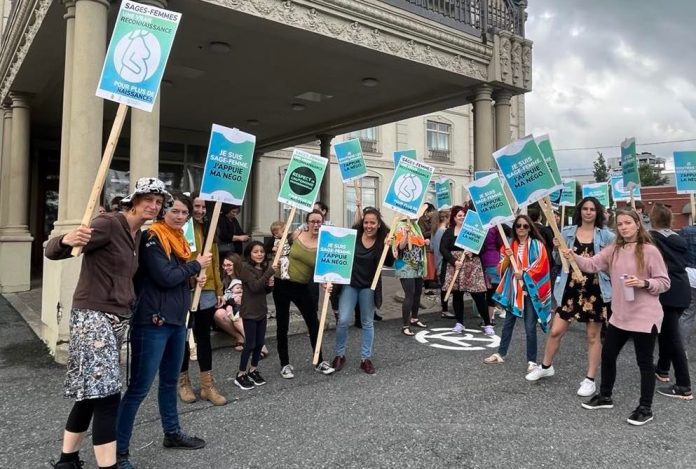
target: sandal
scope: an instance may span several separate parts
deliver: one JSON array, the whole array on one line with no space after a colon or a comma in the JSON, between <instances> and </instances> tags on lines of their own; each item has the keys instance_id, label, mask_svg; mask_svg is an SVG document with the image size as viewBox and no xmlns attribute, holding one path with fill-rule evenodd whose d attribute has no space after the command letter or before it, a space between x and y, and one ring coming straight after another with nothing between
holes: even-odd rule
<instances>
[{"instance_id":1,"label":"sandal","mask_svg":"<svg viewBox=\"0 0 696 469\"><path fill-rule=\"evenodd\" d=\"M484 359L484 363L489 364L497 364L504 363L504 359L499 353L495 353L490 356Z\"/></svg>"},{"instance_id":2,"label":"sandal","mask_svg":"<svg viewBox=\"0 0 696 469\"><path fill-rule=\"evenodd\" d=\"M413 331L412 332L408 326L406 326L402 327L402 334L408 336L414 336L415 334Z\"/></svg>"},{"instance_id":3,"label":"sandal","mask_svg":"<svg viewBox=\"0 0 696 469\"><path fill-rule=\"evenodd\" d=\"M244 342L239 342L234 345L234 350L238 352L242 352L244 348Z\"/></svg>"},{"instance_id":4,"label":"sandal","mask_svg":"<svg viewBox=\"0 0 696 469\"><path fill-rule=\"evenodd\" d=\"M421 322L420 320L416 319L411 321L410 323L412 327L413 326L421 328L427 328L427 325Z\"/></svg>"}]
</instances>

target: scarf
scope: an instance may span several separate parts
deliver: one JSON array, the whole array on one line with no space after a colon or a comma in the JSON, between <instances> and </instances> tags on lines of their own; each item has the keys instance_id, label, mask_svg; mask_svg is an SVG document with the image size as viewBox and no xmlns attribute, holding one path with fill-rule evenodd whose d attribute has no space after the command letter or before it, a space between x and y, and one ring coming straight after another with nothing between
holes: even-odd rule
<instances>
[{"instance_id":1,"label":"scarf","mask_svg":"<svg viewBox=\"0 0 696 469\"><path fill-rule=\"evenodd\" d=\"M165 222L160 220L153 223L149 229L150 235L150 240L153 236L157 237L166 255L170 260L172 251L181 261L187 261L191 253L188 241L186 240L182 229L175 229L166 224Z\"/></svg>"}]
</instances>

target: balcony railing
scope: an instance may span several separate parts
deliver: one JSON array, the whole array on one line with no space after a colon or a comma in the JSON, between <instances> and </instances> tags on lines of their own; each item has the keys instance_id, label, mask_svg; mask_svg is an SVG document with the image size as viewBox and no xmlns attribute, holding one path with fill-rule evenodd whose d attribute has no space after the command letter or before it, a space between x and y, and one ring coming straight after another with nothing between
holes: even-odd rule
<instances>
[{"instance_id":1,"label":"balcony railing","mask_svg":"<svg viewBox=\"0 0 696 469\"><path fill-rule=\"evenodd\" d=\"M440 150L430 149L429 148L428 153L429 158L434 160L441 161L450 161L450 151L448 150Z\"/></svg>"},{"instance_id":2,"label":"balcony railing","mask_svg":"<svg viewBox=\"0 0 696 469\"><path fill-rule=\"evenodd\" d=\"M524 21L522 11L516 0L383 0L384 2L418 15L476 36L486 38L491 29L501 29L524 37ZM482 32L487 33L482 37Z\"/></svg>"},{"instance_id":3,"label":"balcony railing","mask_svg":"<svg viewBox=\"0 0 696 469\"><path fill-rule=\"evenodd\" d=\"M377 153L378 149L377 148L377 141L368 139L360 138L359 141L360 139L361 148L363 153Z\"/></svg>"}]
</instances>

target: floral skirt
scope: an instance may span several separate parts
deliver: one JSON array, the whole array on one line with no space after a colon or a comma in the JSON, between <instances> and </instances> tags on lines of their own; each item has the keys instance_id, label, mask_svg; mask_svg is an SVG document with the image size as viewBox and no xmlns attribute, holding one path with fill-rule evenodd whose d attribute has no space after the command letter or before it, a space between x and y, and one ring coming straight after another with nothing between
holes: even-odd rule
<instances>
[{"instance_id":1,"label":"floral skirt","mask_svg":"<svg viewBox=\"0 0 696 469\"><path fill-rule=\"evenodd\" d=\"M478 292L486 292L487 288L485 280L483 267L479 257L468 257L464 256L464 251L455 251L451 253L457 260L463 256L464 261L453 287L453 291ZM444 284L442 286L442 291L447 291L455 272L455 267L448 263L447 265Z\"/></svg>"},{"instance_id":2,"label":"floral skirt","mask_svg":"<svg viewBox=\"0 0 696 469\"><path fill-rule=\"evenodd\" d=\"M73 309L71 314L69 351L64 391L64 396L78 401L88 399L106 397L121 391L120 370L120 348L126 333L128 321L109 313L87 309Z\"/></svg>"}]
</instances>

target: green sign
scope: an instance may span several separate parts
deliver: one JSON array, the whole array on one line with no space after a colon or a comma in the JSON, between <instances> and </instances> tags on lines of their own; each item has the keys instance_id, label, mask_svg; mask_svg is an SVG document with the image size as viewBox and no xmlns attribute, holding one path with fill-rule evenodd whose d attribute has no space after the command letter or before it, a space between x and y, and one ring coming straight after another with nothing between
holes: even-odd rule
<instances>
[{"instance_id":1,"label":"green sign","mask_svg":"<svg viewBox=\"0 0 696 469\"><path fill-rule=\"evenodd\" d=\"M639 170L636 152L635 138L628 138L621 143L621 165L623 180L623 185L625 190L630 191L632 188L641 186L640 179Z\"/></svg>"},{"instance_id":2,"label":"green sign","mask_svg":"<svg viewBox=\"0 0 696 469\"><path fill-rule=\"evenodd\" d=\"M681 151L673 153L675 174L676 189L678 194L696 193L696 151Z\"/></svg>"},{"instance_id":3,"label":"green sign","mask_svg":"<svg viewBox=\"0 0 696 469\"><path fill-rule=\"evenodd\" d=\"M357 230L345 228L328 226L324 225L319 229L319 235L314 274L314 282L321 283L350 284L357 236Z\"/></svg>"},{"instance_id":4,"label":"green sign","mask_svg":"<svg viewBox=\"0 0 696 469\"><path fill-rule=\"evenodd\" d=\"M305 152L301 150L295 149L283 180L277 200L282 203L309 212L313 210L313 206L316 201L327 164L327 159Z\"/></svg>"},{"instance_id":5,"label":"green sign","mask_svg":"<svg viewBox=\"0 0 696 469\"><path fill-rule=\"evenodd\" d=\"M487 229L497 224L502 223L514 217L512 209L503 189L502 182L496 172L480 179L471 182L466 188L476 209L477 215L479 216L481 224Z\"/></svg>"},{"instance_id":6,"label":"green sign","mask_svg":"<svg viewBox=\"0 0 696 469\"><path fill-rule=\"evenodd\" d=\"M578 203L576 202L577 196L577 181L572 179L563 181L563 187L560 200L559 205L571 206L573 207Z\"/></svg>"},{"instance_id":7,"label":"green sign","mask_svg":"<svg viewBox=\"0 0 696 469\"><path fill-rule=\"evenodd\" d=\"M455 245L467 251L477 254L480 252L488 232L488 229L483 226L477 212L468 209L462 227L455 241Z\"/></svg>"},{"instance_id":8,"label":"green sign","mask_svg":"<svg viewBox=\"0 0 696 469\"><path fill-rule=\"evenodd\" d=\"M446 178L442 178L435 182L436 208L439 210L447 209L452 207L452 200L451 187L450 180Z\"/></svg>"},{"instance_id":9,"label":"green sign","mask_svg":"<svg viewBox=\"0 0 696 469\"><path fill-rule=\"evenodd\" d=\"M607 182L602 182L598 183L587 184L582 186L582 194L583 198L588 197L594 197L605 207L609 207L609 188Z\"/></svg>"},{"instance_id":10,"label":"green sign","mask_svg":"<svg viewBox=\"0 0 696 469\"><path fill-rule=\"evenodd\" d=\"M196 252L196 247L193 221L193 217L190 217L186 223L183 228L185 238L189 245L191 252Z\"/></svg>"},{"instance_id":11,"label":"green sign","mask_svg":"<svg viewBox=\"0 0 696 469\"><path fill-rule=\"evenodd\" d=\"M368 172L364 159L360 139L354 139L338 143L333 146L336 156L342 180L345 183L367 176Z\"/></svg>"},{"instance_id":12,"label":"green sign","mask_svg":"<svg viewBox=\"0 0 696 469\"><path fill-rule=\"evenodd\" d=\"M542 154L545 162L546 162L550 170L555 185L560 185L562 182L557 162L551 146L550 140L548 135L545 134L535 138L535 142Z\"/></svg>"}]
</instances>

